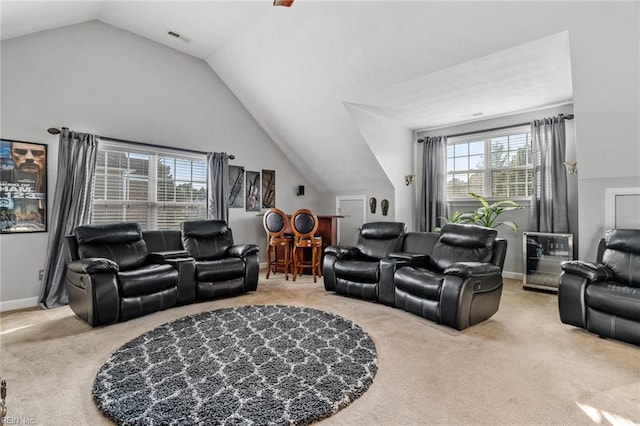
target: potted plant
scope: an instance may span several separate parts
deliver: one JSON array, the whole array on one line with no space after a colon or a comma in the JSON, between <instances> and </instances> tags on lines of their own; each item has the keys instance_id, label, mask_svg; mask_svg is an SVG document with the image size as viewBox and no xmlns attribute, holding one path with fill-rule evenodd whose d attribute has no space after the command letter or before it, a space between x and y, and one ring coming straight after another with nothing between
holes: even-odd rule
<instances>
[{"instance_id":1,"label":"potted plant","mask_svg":"<svg viewBox=\"0 0 640 426\"><path fill-rule=\"evenodd\" d=\"M504 212L523 208L518 203L512 200L502 200L491 203L484 197L475 193L470 193L470 195L480 201L481 207L472 212L462 213L456 210L450 218L439 217L445 223L459 223L474 224L491 228L496 228L502 225L509 226L514 232L519 229L518 225L514 222L510 221L498 221L498 217ZM433 231L437 232L441 229L437 228Z\"/></svg>"}]
</instances>

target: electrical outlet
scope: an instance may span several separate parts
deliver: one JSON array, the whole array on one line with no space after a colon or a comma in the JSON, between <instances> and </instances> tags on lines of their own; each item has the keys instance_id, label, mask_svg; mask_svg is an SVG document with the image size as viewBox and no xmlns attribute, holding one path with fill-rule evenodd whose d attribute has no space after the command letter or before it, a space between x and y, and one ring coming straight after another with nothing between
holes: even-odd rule
<instances>
[{"instance_id":1,"label":"electrical outlet","mask_svg":"<svg viewBox=\"0 0 640 426\"><path fill-rule=\"evenodd\" d=\"M45 270L41 269L39 271L39 281L42 281L43 277L44 271Z\"/></svg>"}]
</instances>

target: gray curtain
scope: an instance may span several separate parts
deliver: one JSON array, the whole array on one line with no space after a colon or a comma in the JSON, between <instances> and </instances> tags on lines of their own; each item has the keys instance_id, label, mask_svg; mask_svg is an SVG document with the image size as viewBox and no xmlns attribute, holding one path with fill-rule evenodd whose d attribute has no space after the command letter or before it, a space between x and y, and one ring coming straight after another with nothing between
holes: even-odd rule
<instances>
[{"instance_id":1,"label":"gray curtain","mask_svg":"<svg viewBox=\"0 0 640 426\"><path fill-rule=\"evenodd\" d=\"M422 174L420 185L419 223L420 231L425 232L430 232L436 227L441 226L439 217L447 217L446 192L446 169L447 147L447 136L426 137L423 142L423 151Z\"/></svg>"},{"instance_id":2,"label":"gray curtain","mask_svg":"<svg viewBox=\"0 0 640 426\"><path fill-rule=\"evenodd\" d=\"M207 153L208 199L207 207L208 209L207 215L208 219L225 220L228 224L229 210L229 178L228 155L224 153Z\"/></svg>"},{"instance_id":3,"label":"gray curtain","mask_svg":"<svg viewBox=\"0 0 640 426\"><path fill-rule=\"evenodd\" d=\"M532 141L532 157L533 167L531 213L528 230L534 231L556 233L565 233L569 232L567 190L567 179L566 170L564 165L566 144L564 117L560 116L539 120L535 120L531 123Z\"/></svg>"},{"instance_id":4,"label":"gray curtain","mask_svg":"<svg viewBox=\"0 0 640 426\"><path fill-rule=\"evenodd\" d=\"M39 303L44 309L68 304L68 297L64 283L65 274L64 243L64 237L72 232L75 227L89 222L91 215L92 183L95 172L97 149L98 142L95 136L90 134L73 132L64 127L60 135L58 151L58 170L52 210L47 251Z\"/></svg>"}]
</instances>

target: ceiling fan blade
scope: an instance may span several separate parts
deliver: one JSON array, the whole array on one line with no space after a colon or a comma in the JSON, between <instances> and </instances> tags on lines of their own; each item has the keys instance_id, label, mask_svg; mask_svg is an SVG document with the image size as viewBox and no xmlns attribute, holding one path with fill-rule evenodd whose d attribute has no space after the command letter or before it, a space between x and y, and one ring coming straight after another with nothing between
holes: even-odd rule
<instances>
[{"instance_id":1,"label":"ceiling fan blade","mask_svg":"<svg viewBox=\"0 0 640 426\"><path fill-rule=\"evenodd\" d=\"M274 0L273 5L274 6L282 6L289 7L293 4L294 0Z\"/></svg>"}]
</instances>

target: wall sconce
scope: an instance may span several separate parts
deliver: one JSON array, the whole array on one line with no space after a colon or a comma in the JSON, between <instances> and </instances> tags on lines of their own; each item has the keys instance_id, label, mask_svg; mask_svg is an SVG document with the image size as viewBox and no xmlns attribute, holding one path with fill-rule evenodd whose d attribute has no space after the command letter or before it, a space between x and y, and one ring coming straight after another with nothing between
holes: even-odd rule
<instances>
[{"instance_id":1,"label":"wall sconce","mask_svg":"<svg viewBox=\"0 0 640 426\"><path fill-rule=\"evenodd\" d=\"M577 162L573 161L565 161L564 164L566 168L568 174L576 174L577 172Z\"/></svg>"},{"instance_id":2,"label":"wall sconce","mask_svg":"<svg viewBox=\"0 0 640 426\"><path fill-rule=\"evenodd\" d=\"M414 174L410 174L405 176L405 183L407 187L415 182L416 175Z\"/></svg>"}]
</instances>

